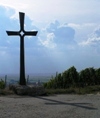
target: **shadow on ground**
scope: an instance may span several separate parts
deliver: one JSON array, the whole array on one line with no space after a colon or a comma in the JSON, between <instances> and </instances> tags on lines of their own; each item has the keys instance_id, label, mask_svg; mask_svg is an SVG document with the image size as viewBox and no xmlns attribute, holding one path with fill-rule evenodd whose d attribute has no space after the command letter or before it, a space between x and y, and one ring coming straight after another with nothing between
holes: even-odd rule
<instances>
[{"instance_id":1,"label":"shadow on ground","mask_svg":"<svg viewBox=\"0 0 100 118\"><path fill-rule=\"evenodd\" d=\"M51 99L39 96L38 97L34 97L40 99L47 101L45 104L48 105L69 105L77 107L84 108L90 110L97 110L97 108L94 108L92 103L69 103L61 101Z\"/></svg>"}]
</instances>

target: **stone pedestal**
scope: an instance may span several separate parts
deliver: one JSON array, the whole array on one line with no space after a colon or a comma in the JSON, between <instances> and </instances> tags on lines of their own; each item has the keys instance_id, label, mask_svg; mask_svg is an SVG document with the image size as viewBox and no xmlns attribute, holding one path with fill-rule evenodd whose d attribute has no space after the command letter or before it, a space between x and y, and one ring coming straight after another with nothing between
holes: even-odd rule
<instances>
[{"instance_id":1,"label":"stone pedestal","mask_svg":"<svg viewBox=\"0 0 100 118\"><path fill-rule=\"evenodd\" d=\"M16 93L18 95L24 95L37 96L44 95L45 94L45 90L43 86L39 86L38 84L38 86L32 85L26 85L28 86L22 85L11 85L10 84L9 89L14 91L14 93Z\"/></svg>"}]
</instances>

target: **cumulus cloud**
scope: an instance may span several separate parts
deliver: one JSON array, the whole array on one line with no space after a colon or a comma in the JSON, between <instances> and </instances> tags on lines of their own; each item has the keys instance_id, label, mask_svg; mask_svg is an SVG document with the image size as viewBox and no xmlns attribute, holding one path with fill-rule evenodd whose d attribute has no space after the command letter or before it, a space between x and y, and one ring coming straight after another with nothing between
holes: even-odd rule
<instances>
[{"instance_id":1,"label":"cumulus cloud","mask_svg":"<svg viewBox=\"0 0 100 118\"><path fill-rule=\"evenodd\" d=\"M67 45L75 43L74 39L75 31L72 27L70 27L67 25L61 25L57 20L53 23L49 23L51 24L47 27L46 31L47 29L47 32L52 33L54 33L55 37L55 42L59 44L59 43L62 44L66 44Z\"/></svg>"},{"instance_id":2,"label":"cumulus cloud","mask_svg":"<svg viewBox=\"0 0 100 118\"><path fill-rule=\"evenodd\" d=\"M54 41L55 35L53 33L49 33L46 35L46 39L44 40L43 40L40 38L39 37L40 45L41 45L48 48L55 48L56 47L56 43L54 43Z\"/></svg>"},{"instance_id":3,"label":"cumulus cloud","mask_svg":"<svg viewBox=\"0 0 100 118\"><path fill-rule=\"evenodd\" d=\"M77 44L75 40L74 41L75 31L72 27L68 26L68 24L60 24L57 20L53 22L51 22L48 26L47 24L46 28L42 29L41 34L40 32L39 43L40 45L48 48L53 48L51 49L57 48L57 47L63 51L63 50L67 48L68 49L74 49L75 45Z\"/></svg>"},{"instance_id":4,"label":"cumulus cloud","mask_svg":"<svg viewBox=\"0 0 100 118\"><path fill-rule=\"evenodd\" d=\"M99 44L100 46L100 26L98 27L89 35L87 40L80 43L80 45L87 46L85 45L90 46L98 47Z\"/></svg>"}]
</instances>

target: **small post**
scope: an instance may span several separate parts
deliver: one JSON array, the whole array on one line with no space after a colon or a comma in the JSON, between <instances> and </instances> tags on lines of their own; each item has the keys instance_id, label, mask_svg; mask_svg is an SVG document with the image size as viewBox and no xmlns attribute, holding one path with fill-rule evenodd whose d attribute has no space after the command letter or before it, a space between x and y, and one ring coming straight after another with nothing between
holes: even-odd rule
<instances>
[{"instance_id":1,"label":"small post","mask_svg":"<svg viewBox=\"0 0 100 118\"><path fill-rule=\"evenodd\" d=\"M27 85L29 82L29 74L27 77Z\"/></svg>"},{"instance_id":2,"label":"small post","mask_svg":"<svg viewBox=\"0 0 100 118\"><path fill-rule=\"evenodd\" d=\"M58 72L56 72L56 78L58 76Z\"/></svg>"},{"instance_id":3,"label":"small post","mask_svg":"<svg viewBox=\"0 0 100 118\"><path fill-rule=\"evenodd\" d=\"M7 85L7 75L5 75L5 88Z\"/></svg>"}]
</instances>

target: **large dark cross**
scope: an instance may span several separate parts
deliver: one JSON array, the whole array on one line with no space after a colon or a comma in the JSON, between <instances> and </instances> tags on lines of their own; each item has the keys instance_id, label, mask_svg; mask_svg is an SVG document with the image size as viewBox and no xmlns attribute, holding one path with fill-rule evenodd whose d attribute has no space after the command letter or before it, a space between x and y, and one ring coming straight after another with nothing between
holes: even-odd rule
<instances>
[{"instance_id":1,"label":"large dark cross","mask_svg":"<svg viewBox=\"0 0 100 118\"><path fill-rule=\"evenodd\" d=\"M22 85L26 85L25 74L25 68L24 55L24 36L36 36L38 31L25 31L24 28L24 18L25 14L21 12L19 12L20 26L20 30L18 31L6 31L9 37L10 36L20 36L20 77L19 84Z\"/></svg>"}]
</instances>

